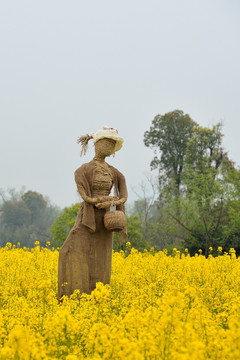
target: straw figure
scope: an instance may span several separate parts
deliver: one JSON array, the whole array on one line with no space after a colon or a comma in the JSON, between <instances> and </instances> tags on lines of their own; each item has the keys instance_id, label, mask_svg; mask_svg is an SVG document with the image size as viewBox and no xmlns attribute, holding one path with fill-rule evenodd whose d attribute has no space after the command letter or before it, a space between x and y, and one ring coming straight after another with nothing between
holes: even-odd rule
<instances>
[{"instance_id":1,"label":"straw figure","mask_svg":"<svg viewBox=\"0 0 240 360\"><path fill-rule=\"evenodd\" d=\"M82 293L90 294L95 287L97 282L101 282L109 285L111 274L112 248L113 240L113 231L120 231L126 234L126 220L124 212L124 204L127 199L127 190L124 176L115 168L109 165L105 161L106 157L112 155L122 147L123 140L118 134L116 129L105 126L103 128L90 136L88 135L80 137L78 141L82 146L81 155L86 153L87 145L90 139L94 139L95 151L95 156L93 160L83 165L75 171L75 179L78 191L83 200L74 225L59 252L58 275L58 295L60 300L63 295L70 296L77 288ZM114 196L109 196L112 186L114 189ZM111 206L116 207L116 211L109 210Z\"/></svg>"}]
</instances>

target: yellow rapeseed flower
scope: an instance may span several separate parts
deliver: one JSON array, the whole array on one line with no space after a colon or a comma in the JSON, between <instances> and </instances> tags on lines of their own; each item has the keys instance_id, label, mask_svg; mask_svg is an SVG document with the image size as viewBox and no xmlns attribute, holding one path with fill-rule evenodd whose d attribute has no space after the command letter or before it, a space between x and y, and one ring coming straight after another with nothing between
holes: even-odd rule
<instances>
[{"instance_id":1,"label":"yellow rapeseed flower","mask_svg":"<svg viewBox=\"0 0 240 360\"><path fill-rule=\"evenodd\" d=\"M222 254L218 247L218 253L222 256L205 258L201 251L192 258L185 249L182 255L179 250L173 249L173 256L168 256L166 250L157 252L155 250L140 252L128 245L129 251L113 252L112 277L110 286L98 283L91 295L83 294L76 290L70 298L65 297L60 305L57 299L57 275L58 249L40 248L39 242L34 249L13 247L10 243L0 250L0 360L54 360L58 359L69 360L100 360L104 359L129 360L158 359L173 360L240 359L240 262L234 249Z\"/></svg>"}]
</instances>

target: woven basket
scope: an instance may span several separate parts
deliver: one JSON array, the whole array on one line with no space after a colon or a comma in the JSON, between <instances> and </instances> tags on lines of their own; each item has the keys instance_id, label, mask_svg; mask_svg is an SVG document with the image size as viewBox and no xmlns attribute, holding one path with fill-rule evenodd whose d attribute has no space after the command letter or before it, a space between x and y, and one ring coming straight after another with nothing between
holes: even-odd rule
<instances>
[{"instance_id":1,"label":"woven basket","mask_svg":"<svg viewBox=\"0 0 240 360\"><path fill-rule=\"evenodd\" d=\"M126 217L123 211L115 210L117 211L107 211L104 216L104 224L105 228L109 231L119 232L123 230L126 225Z\"/></svg>"}]
</instances>

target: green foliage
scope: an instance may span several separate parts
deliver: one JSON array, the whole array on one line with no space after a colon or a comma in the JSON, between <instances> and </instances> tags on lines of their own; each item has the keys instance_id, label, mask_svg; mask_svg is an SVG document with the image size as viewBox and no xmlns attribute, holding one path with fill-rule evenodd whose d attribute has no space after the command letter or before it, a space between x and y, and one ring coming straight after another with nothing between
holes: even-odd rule
<instances>
[{"instance_id":1,"label":"green foliage","mask_svg":"<svg viewBox=\"0 0 240 360\"><path fill-rule=\"evenodd\" d=\"M162 115L156 115L148 132L147 130L144 135L144 144L154 150L155 156L151 163L151 168L154 169L158 168L160 177L159 178L160 182L169 184L168 183L169 178L173 178L175 182L177 193L179 193L181 181L181 176L184 169L184 159L186 154L188 141L192 138L193 128L198 125L192 120L188 114L184 114L182 110L176 110Z\"/></svg>"},{"instance_id":2,"label":"green foliage","mask_svg":"<svg viewBox=\"0 0 240 360\"><path fill-rule=\"evenodd\" d=\"M0 188L0 209L2 208L3 204L7 201L11 200L12 201L18 201L22 200L22 197L26 189L23 185L19 192L14 188L8 188L7 191L4 190Z\"/></svg>"},{"instance_id":3,"label":"green foliage","mask_svg":"<svg viewBox=\"0 0 240 360\"><path fill-rule=\"evenodd\" d=\"M9 226L13 226L30 225L31 219L31 212L23 201L13 201L9 200L11 201L6 201L3 205L2 209L3 213L3 223Z\"/></svg>"},{"instance_id":4,"label":"green foliage","mask_svg":"<svg viewBox=\"0 0 240 360\"><path fill-rule=\"evenodd\" d=\"M207 257L209 247L214 247L215 253L220 245L227 252L231 246L240 251L240 172L229 159L222 146L223 135L221 122L215 125L210 129L199 126L181 112L177 111L163 115L157 115L154 119L152 126L144 135L144 144L154 149L156 155L159 151L160 157L155 156L151 164L152 168L159 168L159 215L155 220L155 239L153 231L148 232L148 240L157 244L161 248L169 248L175 245L179 248L187 247L192 255L201 248ZM149 229L152 220L149 216L145 228Z\"/></svg>"},{"instance_id":5,"label":"green foliage","mask_svg":"<svg viewBox=\"0 0 240 360\"><path fill-rule=\"evenodd\" d=\"M176 201L170 197L167 206L168 212L179 228L183 231L184 244L192 254L201 248L207 257L210 246L216 249L220 246L229 249L230 245L237 233L239 233L240 223L235 215L240 211L239 202L239 172L223 151L222 146L222 141L221 124L217 124L211 129L199 127L195 128L193 137L188 144L185 161L185 172L182 179L185 187L185 194Z\"/></svg>"},{"instance_id":6,"label":"green foliage","mask_svg":"<svg viewBox=\"0 0 240 360\"><path fill-rule=\"evenodd\" d=\"M127 216L127 224L128 240L132 245L135 248L141 251L145 249L149 249L150 246L146 238L143 237L143 224L139 216L140 215L134 214L136 215L131 215Z\"/></svg>"},{"instance_id":7,"label":"green foliage","mask_svg":"<svg viewBox=\"0 0 240 360\"><path fill-rule=\"evenodd\" d=\"M35 241L39 241L41 245L45 245L47 241L51 241L51 233L49 232L49 228L52 224L55 218L59 213L59 209L51 205L40 193L29 191L24 193L25 189L18 192L14 189L9 189L7 193L0 189L0 193L2 201L0 223L0 246L4 246L8 241L16 245L19 241L22 247L23 246L33 247Z\"/></svg>"},{"instance_id":8,"label":"green foliage","mask_svg":"<svg viewBox=\"0 0 240 360\"><path fill-rule=\"evenodd\" d=\"M81 203L76 203L70 207L66 207L64 208L62 213L56 218L50 229L50 230L53 235L53 239L52 239L54 246L59 247L61 247L68 235L75 222L77 215L78 212L80 208Z\"/></svg>"},{"instance_id":9,"label":"green foliage","mask_svg":"<svg viewBox=\"0 0 240 360\"><path fill-rule=\"evenodd\" d=\"M221 166L224 160L223 151L221 145L222 138L221 125L219 123L211 129L199 127L194 130L194 135L188 144L186 159L186 168L184 180L187 187L187 198L195 204L198 217L193 229L191 227L191 237L195 238L207 254L209 246L215 246L219 243L218 238L222 229L223 219L225 212L225 207L227 199L226 184L223 180L225 174L222 170L227 170L227 168Z\"/></svg>"},{"instance_id":10,"label":"green foliage","mask_svg":"<svg viewBox=\"0 0 240 360\"><path fill-rule=\"evenodd\" d=\"M143 245L141 246L136 246L136 248L140 250L149 249L150 247L154 247L159 250L160 246L160 231L158 219L159 215L158 203L154 200L155 196L155 190L153 186L152 188L153 192L152 196L146 197L146 193L143 191L143 197L135 201L132 208L130 212L131 216L137 216L139 223L139 232L141 233Z\"/></svg>"},{"instance_id":11,"label":"green foliage","mask_svg":"<svg viewBox=\"0 0 240 360\"><path fill-rule=\"evenodd\" d=\"M219 123L211 129L199 127L194 129L194 137L189 141L187 151L185 165L186 169L184 179L184 181L187 186L189 198L193 194L193 198L199 201L208 203L207 198L212 199L213 193L215 198L219 192L218 198L221 194L221 182L220 178L222 174L221 167L224 157L223 151L221 145L222 138L221 125Z\"/></svg>"},{"instance_id":12,"label":"green foliage","mask_svg":"<svg viewBox=\"0 0 240 360\"><path fill-rule=\"evenodd\" d=\"M128 237L128 241L130 241L133 245L133 242L141 241L143 237L142 234L142 228L143 226L141 221L139 215L130 215L128 216L127 217L127 225Z\"/></svg>"},{"instance_id":13,"label":"green foliage","mask_svg":"<svg viewBox=\"0 0 240 360\"><path fill-rule=\"evenodd\" d=\"M25 203L30 211L31 211L32 219L31 223L37 222L40 215L43 213L47 206L47 202L44 198L43 195L37 192L29 191L27 191L27 192L23 194L22 199Z\"/></svg>"},{"instance_id":14,"label":"green foliage","mask_svg":"<svg viewBox=\"0 0 240 360\"><path fill-rule=\"evenodd\" d=\"M137 214L134 214L130 215L126 215L127 221L127 237L120 233L114 233L113 242L113 247L115 251L126 250L127 250L126 243L126 242L130 242L132 246L136 249L140 251L142 251L145 249L149 249L150 246L147 240L144 238L143 233L143 223L141 220L140 216Z\"/></svg>"}]
</instances>

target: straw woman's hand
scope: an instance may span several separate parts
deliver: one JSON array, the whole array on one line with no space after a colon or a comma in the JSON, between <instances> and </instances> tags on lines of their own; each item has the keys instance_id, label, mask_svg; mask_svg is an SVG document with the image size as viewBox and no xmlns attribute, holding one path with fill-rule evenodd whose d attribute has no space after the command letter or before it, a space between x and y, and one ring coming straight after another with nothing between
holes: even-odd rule
<instances>
[{"instance_id":1,"label":"straw woman's hand","mask_svg":"<svg viewBox=\"0 0 240 360\"><path fill-rule=\"evenodd\" d=\"M116 200L108 201L100 203L95 204L96 207L102 209L107 209L111 207L112 206L116 206L121 205L125 203L127 199L124 197L120 199L117 198Z\"/></svg>"},{"instance_id":2,"label":"straw woman's hand","mask_svg":"<svg viewBox=\"0 0 240 360\"><path fill-rule=\"evenodd\" d=\"M127 200L127 198L123 197L122 198L115 201L113 201L113 206L118 206L124 204Z\"/></svg>"},{"instance_id":3,"label":"straw woman's hand","mask_svg":"<svg viewBox=\"0 0 240 360\"><path fill-rule=\"evenodd\" d=\"M113 207L113 201L104 201L106 202L101 202L94 205L99 209L107 209L111 207L112 205Z\"/></svg>"}]
</instances>

